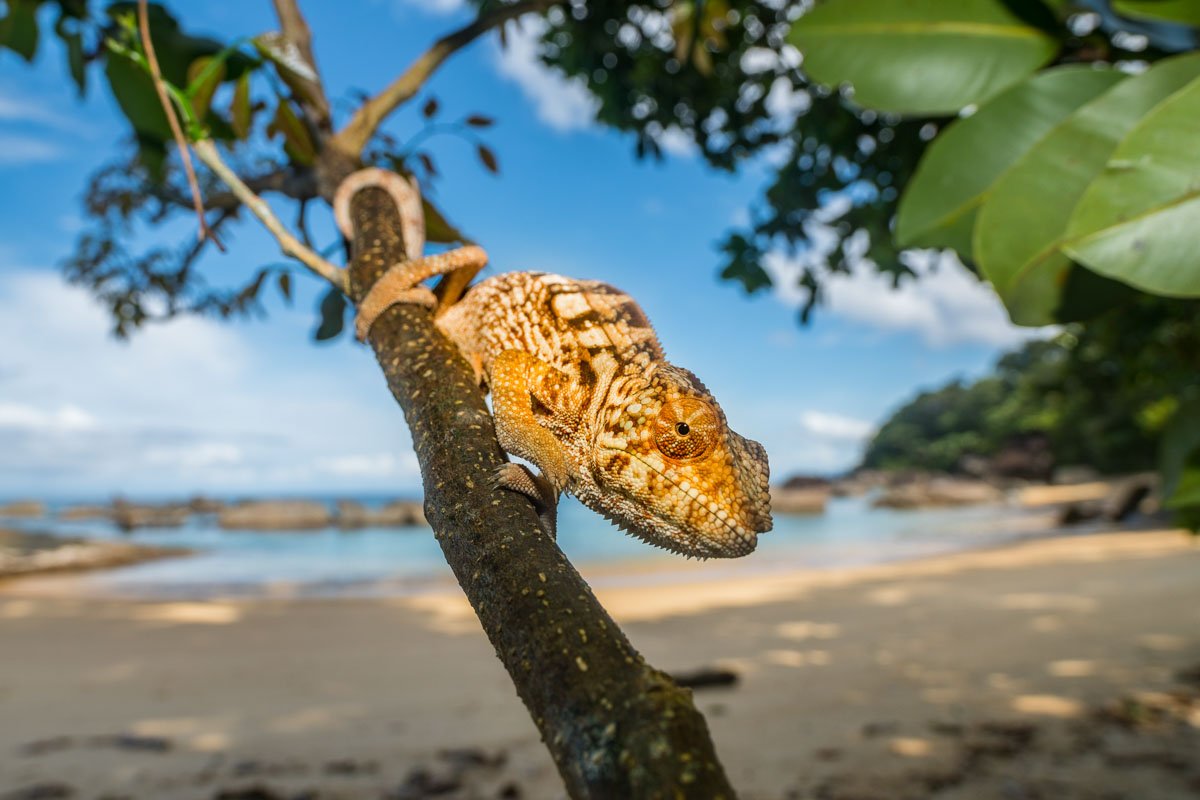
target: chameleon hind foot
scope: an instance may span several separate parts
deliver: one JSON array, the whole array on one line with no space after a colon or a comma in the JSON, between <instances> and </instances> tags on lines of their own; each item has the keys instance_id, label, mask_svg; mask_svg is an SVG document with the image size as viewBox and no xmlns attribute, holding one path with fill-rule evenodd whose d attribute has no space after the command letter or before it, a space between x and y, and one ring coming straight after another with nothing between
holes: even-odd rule
<instances>
[{"instance_id":1,"label":"chameleon hind foot","mask_svg":"<svg viewBox=\"0 0 1200 800\"><path fill-rule=\"evenodd\" d=\"M500 466L496 471L493 478L494 486L516 492L529 498L534 505L543 528L551 539L556 539L556 524L558 493L547 478L540 474L534 474L527 466L509 462Z\"/></svg>"}]
</instances>

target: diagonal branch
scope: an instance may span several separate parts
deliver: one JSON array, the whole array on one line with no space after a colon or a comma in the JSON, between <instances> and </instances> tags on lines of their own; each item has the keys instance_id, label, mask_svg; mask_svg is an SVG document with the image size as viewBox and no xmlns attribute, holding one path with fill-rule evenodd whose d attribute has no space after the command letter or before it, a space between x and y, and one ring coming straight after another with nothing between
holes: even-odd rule
<instances>
[{"instance_id":1,"label":"diagonal branch","mask_svg":"<svg viewBox=\"0 0 1200 800\"><path fill-rule=\"evenodd\" d=\"M362 105L343 129L333 137L332 144L348 155L358 156L386 117L402 104L412 98L447 58L490 30L527 13L544 11L562 0L522 0L479 16L470 24L441 38L402 74L383 90Z\"/></svg>"},{"instance_id":2,"label":"diagonal branch","mask_svg":"<svg viewBox=\"0 0 1200 800\"><path fill-rule=\"evenodd\" d=\"M299 8L298 0L272 0L279 19L284 40L293 47L311 69L313 74L318 76L316 81L304 80L306 91L299 93L301 104L310 121L318 131L329 132L332 128L330 107L316 65L312 44L312 34L305 18Z\"/></svg>"},{"instance_id":3,"label":"diagonal branch","mask_svg":"<svg viewBox=\"0 0 1200 800\"><path fill-rule=\"evenodd\" d=\"M235 197L258 218L278 242L283 253L299 261L312 271L343 292L347 290L346 272L335 266L307 247L293 236L275 215L268 204L245 184L236 173L224 162L212 140L199 140L192 143L198 158L220 179L228 185Z\"/></svg>"},{"instance_id":4,"label":"diagonal branch","mask_svg":"<svg viewBox=\"0 0 1200 800\"><path fill-rule=\"evenodd\" d=\"M410 427L425 490L425 510L440 547L537 727L572 798L593 800L671 798L734 800L735 794L717 758L704 718L694 706L691 693L645 662L556 544L544 533L530 502L513 492L493 489L492 477L505 458L471 367L448 339L439 332L425 306L401 304L384 311L370 331L369 342ZM350 294L357 303L392 265L406 256L396 204L384 190L369 186L352 195L349 208L354 231Z\"/></svg>"}]
</instances>

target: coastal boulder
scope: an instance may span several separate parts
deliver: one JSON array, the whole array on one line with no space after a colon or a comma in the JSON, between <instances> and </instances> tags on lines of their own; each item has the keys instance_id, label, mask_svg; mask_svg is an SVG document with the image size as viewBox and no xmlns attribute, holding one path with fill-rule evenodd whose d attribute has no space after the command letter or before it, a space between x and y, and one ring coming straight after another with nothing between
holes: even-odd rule
<instances>
[{"instance_id":1,"label":"coastal boulder","mask_svg":"<svg viewBox=\"0 0 1200 800\"><path fill-rule=\"evenodd\" d=\"M387 504L376 511L368 512L368 524L372 527L406 527L427 525L421 502L405 500L398 500Z\"/></svg>"},{"instance_id":2,"label":"coastal boulder","mask_svg":"<svg viewBox=\"0 0 1200 800\"><path fill-rule=\"evenodd\" d=\"M217 524L224 529L238 529L280 531L295 530L312 530L328 527L333 524L333 516L326 504L310 500L282 500L278 501L250 501L223 508L217 515Z\"/></svg>"},{"instance_id":3,"label":"coastal boulder","mask_svg":"<svg viewBox=\"0 0 1200 800\"><path fill-rule=\"evenodd\" d=\"M772 487L771 492L771 508L774 513L791 514L818 514L824 512L831 493L827 482L825 486L811 486L807 488L790 488L786 485L781 487Z\"/></svg>"},{"instance_id":4,"label":"coastal boulder","mask_svg":"<svg viewBox=\"0 0 1200 800\"><path fill-rule=\"evenodd\" d=\"M984 481L943 477L906 483L889 488L873 501L872 506L899 509L907 509L958 506L1000 502L1004 497L1002 490Z\"/></svg>"},{"instance_id":5,"label":"coastal boulder","mask_svg":"<svg viewBox=\"0 0 1200 800\"><path fill-rule=\"evenodd\" d=\"M0 505L0 517L17 518L39 518L44 516L46 512L45 504L39 501L33 500L19 500Z\"/></svg>"},{"instance_id":6,"label":"coastal boulder","mask_svg":"<svg viewBox=\"0 0 1200 800\"><path fill-rule=\"evenodd\" d=\"M108 520L112 518L113 510L110 505L80 504L66 507L60 510L57 515L58 519L64 521L79 521Z\"/></svg>"},{"instance_id":7,"label":"coastal boulder","mask_svg":"<svg viewBox=\"0 0 1200 800\"><path fill-rule=\"evenodd\" d=\"M339 500L336 504L335 518L338 527L345 530L361 529L366 527L370 524L369 513L365 506L355 501Z\"/></svg>"},{"instance_id":8,"label":"coastal boulder","mask_svg":"<svg viewBox=\"0 0 1200 800\"><path fill-rule=\"evenodd\" d=\"M111 516L113 522L123 531L128 531L145 528L177 528L185 524L192 513L187 506L178 504L152 505L136 504L118 501L113 504Z\"/></svg>"}]
</instances>

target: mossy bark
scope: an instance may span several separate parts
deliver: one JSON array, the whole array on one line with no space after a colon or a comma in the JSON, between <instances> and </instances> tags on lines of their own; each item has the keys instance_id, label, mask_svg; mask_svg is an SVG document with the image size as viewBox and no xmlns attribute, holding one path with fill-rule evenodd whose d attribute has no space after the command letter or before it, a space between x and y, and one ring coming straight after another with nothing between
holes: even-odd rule
<instances>
[{"instance_id":1,"label":"mossy bark","mask_svg":"<svg viewBox=\"0 0 1200 800\"><path fill-rule=\"evenodd\" d=\"M549 749L572 798L732 798L736 797L718 760L703 716L695 709L690 690L679 688L668 676L645 663L553 540L542 532L532 505L518 494L492 488L491 475L506 460L472 370L450 342L433 326L430 312L421 306L393 306L374 324L369 341L410 427L424 483L426 514L447 559ZM350 205L356 232L350 278L352 300L359 302L373 283L404 254L398 212L386 192L372 188L357 192Z\"/></svg>"}]
</instances>

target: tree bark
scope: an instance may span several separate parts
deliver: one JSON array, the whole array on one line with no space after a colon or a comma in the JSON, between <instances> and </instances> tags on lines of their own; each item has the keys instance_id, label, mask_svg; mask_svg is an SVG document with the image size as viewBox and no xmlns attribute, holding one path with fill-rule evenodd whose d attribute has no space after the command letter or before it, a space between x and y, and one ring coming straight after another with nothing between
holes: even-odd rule
<instances>
[{"instance_id":1,"label":"tree bark","mask_svg":"<svg viewBox=\"0 0 1200 800\"><path fill-rule=\"evenodd\" d=\"M491 488L491 475L506 460L472 371L455 347L434 327L430 312L422 307L398 304L382 315L373 327L369 341L411 430L425 490L425 512L446 558L546 743L571 797L634 800L645 798L732 798L736 796L718 760L704 718L694 707L691 691L677 686L668 676L645 663L553 540L543 533L530 502L515 493ZM349 290L356 303L390 266L404 257L399 215L388 194L371 187L356 193L350 205L355 231Z\"/></svg>"}]
</instances>

